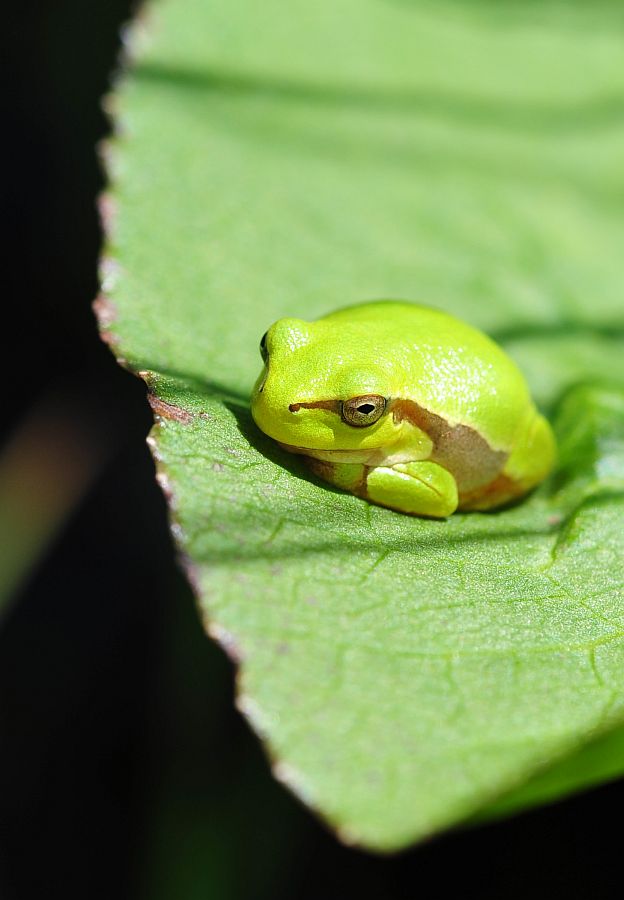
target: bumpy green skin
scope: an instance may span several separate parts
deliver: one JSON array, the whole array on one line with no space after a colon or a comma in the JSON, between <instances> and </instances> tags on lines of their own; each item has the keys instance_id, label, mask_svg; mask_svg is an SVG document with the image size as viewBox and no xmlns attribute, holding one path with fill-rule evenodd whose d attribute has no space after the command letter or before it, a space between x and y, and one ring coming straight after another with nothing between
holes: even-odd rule
<instances>
[{"instance_id":1,"label":"bumpy green skin","mask_svg":"<svg viewBox=\"0 0 624 900\"><path fill-rule=\"evenodd\" d=\"M521 496L541 482L553 466L556 445L549 424L535 409L522 374L502 349L481 332L441 311L405 302L380 301L342 309L313 323L283 318L271 326L264 339L265 367L253 389L252 414L259 428L291 452L305 455L313 471L326 481L373 502L409 514L444 518L458 509L488 510ZM372 424L346 422L345 401L363 411L360 420L371 415ZM371 412L374 401L380 405L378 412Z\"/></svg>"}]
</instances>

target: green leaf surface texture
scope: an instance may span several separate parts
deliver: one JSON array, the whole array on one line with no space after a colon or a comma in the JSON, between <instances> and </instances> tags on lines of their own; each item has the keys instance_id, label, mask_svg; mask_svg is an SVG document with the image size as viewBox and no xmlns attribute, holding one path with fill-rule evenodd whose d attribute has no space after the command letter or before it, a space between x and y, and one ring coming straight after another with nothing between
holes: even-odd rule
<instances>
[{"instance_id":1,"label":"green leaf surface texture","mask_svg":"<svg viewBox=\"0 0 624 900\"><path fill-rule=\"evenodd\" d=\"M148 7L129 40L135 61L111 101L117 130L106 151L112 187L103 202L110 233L102 268L101 328L122 362L147 380L156 422L150 441L171 509L173 529L208 629L239 663L239 706L268 747L276 775L335 828L342 840L382 852L397 850L460 822L500 815L620 774L624 764L624 608L622 600L624 512L624 9L615 4L395 0L263 0L163 0ZM561 455L556 472L536 493L512 509L427 522L375 506L316 481L302 463L259 433L249 415L249 393L261 366L257 342L270 323L284 315L313 319L345 305L379 297L407 298L442 308L489 332L517 359L557 432Z\"/></svg>"}]
</instances>

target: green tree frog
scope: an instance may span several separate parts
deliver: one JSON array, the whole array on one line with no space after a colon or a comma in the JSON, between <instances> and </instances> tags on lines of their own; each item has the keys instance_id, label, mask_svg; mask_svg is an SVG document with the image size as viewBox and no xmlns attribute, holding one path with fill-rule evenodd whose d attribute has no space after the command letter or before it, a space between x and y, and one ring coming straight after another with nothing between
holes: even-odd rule
<instances>
[{"instance_id":1,"label":"green tree frog","mask_svg":"<svg viewBox=\"0 0 624 900\"><path fill-rule=\"evenodd\" d=\"M550 472L556 454L551 427L532 402L524 376L503 350L483 333L452 316L434 308L398 301L376 301L342 309L313 322L284 317L271 326L259 344L265 366L252 392L252 414L258 427L288 451L305 456L314 473L329 483L369 501L411 515L445 518L457 510L488 510L518 498L536 486Z\"/></svg>"}]
</instances>

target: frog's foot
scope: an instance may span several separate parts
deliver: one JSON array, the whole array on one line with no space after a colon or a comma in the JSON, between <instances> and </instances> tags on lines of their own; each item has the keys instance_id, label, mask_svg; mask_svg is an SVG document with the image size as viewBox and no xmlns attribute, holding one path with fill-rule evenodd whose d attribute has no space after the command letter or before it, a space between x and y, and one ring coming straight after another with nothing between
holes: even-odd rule
<instances>
[{"instance_id":1,"label":"frog's foot","mask_svg":"<svg viewBox=\"0 0 624 900\"><path fill-rule=\"evenodd\" d=\"M412 515L442 518L449 516L456 510L458 502L458 493L455 479L448 471L438 464L428 461L419 461L400 464L390 467L376 467L368 470L365 488L361 495L373 502Z\"/></svg>"},{"instance_id":2,"label":"frog's foot","mask_svg":"<svg viewBox=\"0 0 624 900\"><path fill-rule=\"evenodd\" d=\"M443 518L453 513L457 507L458 495L455 479L446 469L430 461L413 462L389 466L371 467L358 464L333 463L308 458L307 462L317 476L338 487L377 504L391 508L407 514Z\"/></svg>"}]
</instances>

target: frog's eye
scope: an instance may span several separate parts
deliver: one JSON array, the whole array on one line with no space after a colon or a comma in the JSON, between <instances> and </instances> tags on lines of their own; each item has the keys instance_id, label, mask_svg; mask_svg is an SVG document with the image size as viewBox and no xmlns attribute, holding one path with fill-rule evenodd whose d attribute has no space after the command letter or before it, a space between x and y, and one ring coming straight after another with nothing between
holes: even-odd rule
<instances>
[{"instance_id":1,"label":"frog's eye","mask_svg":"<svg viewBox=\"0 0 624 900\"><path fill-rule=\"evenodd\" d=\"M341 418L348 424L355 427L366 427L371 425L378 421L383 414L387 404L387 400L382 396L374 394L368 394L355 397L342 402L341 411Z\"/></svg>"},{"instance_id":2,"label":"frog's eye","mask_svg":"<svg viewBox=\"0 0 624 900\"><path fill-rule=\"evenodd\" d=\"M268 332L265 332L261 339L259 347L261 356L264 362L266 363L268 358L267 339Z\"/></svg>"}]
</instances>

